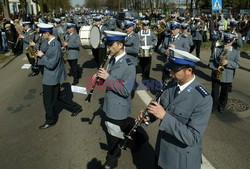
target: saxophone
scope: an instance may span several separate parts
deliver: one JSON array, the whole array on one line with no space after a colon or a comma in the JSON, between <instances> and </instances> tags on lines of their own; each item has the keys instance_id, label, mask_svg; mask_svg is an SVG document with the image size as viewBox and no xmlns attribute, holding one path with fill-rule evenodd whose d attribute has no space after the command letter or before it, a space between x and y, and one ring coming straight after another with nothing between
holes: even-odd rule
<instances>
[{"instance_id":1,"label":"saxophone","mask_svg":"<svg viewBox=\"0 0 250 169\"><path fill-rule=\"evenodd\" d=\"M226 57L228 50L229 49L224 49L223 54L222 52L222 57L221 57L219 65L216 72L216 80L220 81L222 77L223 71L224 73L225 68L223 64L223 62L226 58Z\"/></svg>"},{"instance_id":2,"label":"saxophone","mask_svg":"<svg viewBox=\"0 0 250 169\"><path fill-rule=\"evenodd\" d=\"M35 51L34 47L28 46L26 48L26 53L28 53L29 57L29 58L34 59L36 56L36 49ZM36 33L36 31L33 32L28 35L27 35L29 39L29 42L32 41L31 36L32 35Z\"/></svg>"}]
</instances>

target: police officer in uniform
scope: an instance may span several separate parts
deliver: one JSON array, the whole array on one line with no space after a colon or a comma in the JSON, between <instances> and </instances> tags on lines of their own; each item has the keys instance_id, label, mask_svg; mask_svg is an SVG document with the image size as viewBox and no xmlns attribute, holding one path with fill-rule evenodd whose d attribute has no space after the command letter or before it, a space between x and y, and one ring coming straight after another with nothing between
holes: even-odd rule
<instances>
[{"instance_id":1,"label":"police officer in uniform","mask_svg":"<svg viewBox=\"0 0 250 169\"><path fill-rule=\"evenodd\" d=\"M48 40L48 48L45 54L41 51L37 51L37 57L39 57L38 64L39 65L43 65L44 67L44 72L42 81L43 85L43 100L44 106L46 113L45 119L46 119L44 124L39 127L39 129L46 129L56 124L58 118L58 114L56 112L55 108L57 100L59 95L60 87L60 83L64 82L66 78L66 73L64 65L64 62L61 51L61 47L60 43L56 40L52 33L53 31L53 25L51 25L42 23L37 26L40 27L40 31L43 35L44 39Z\"/></svg>"},{"instance_id":2,"label":"police officer in uniform","mask_svg":"<svg viewBox=\"0 0 250 169\"><path fill-rule=\"evenodd\" d=\"M114 125L119 126L122 132L126 128L128 115L130 114L131 102L131 97L130 95L132 87L131 84L133 85L136 74L135 67L129 57L126 53L124 49L124 41L126 34L121 32L113 31L105 31L107 35L107 39L108 47L112 56L110 60L108 70L101 68L99 70L93 77L94 78L98 77L105 80L104 84L107 90L106 90L104 98L103 110L105 114L104 120L108 131ZM102 168L107 169L111 169L116 167L118 163L118 159L121 153L114 155L112 151L117 145L119 138L114 136L107 132L108 154L107 152L106 162Z\"/></svg>"},{"instance_id":3,"label":"police officer in uniform","mask_svg":"<svg viewBox=\"0 0 250 169\"><path fill-rule=\"evenodd\" d=\"M230 89L230 85L232 84L234 76L235 69L240 67L240 51L235 49L232 44L236 41L235 36L236 35L230 34L228 34L224 33L224 45L219 47L215 48L214 52L209 62L209 66L212 70L211 79L212 77L212 89L213 105L214 110L218 109L218 112L223 113L225 109L227 103L228 97L228 93Z\"/></svg>"},{"instance_id":4,"label":"police officer in uniform","mask_svg":"<svg viewBox=\"0 0 250 169\"><path fill-rule=\"evenodd\" d=\"M99 30L100 28L101 36L101 41L99 47L95 49L92 49L92 53L96 62L97 66L97 68L99 68L103 60L103 57L106 56L107 52L107 49L104 42L105 41L104 39L105 35L104 37L104 31L108 29L103 25L102 24L102 17L100 16L96 16L94 17L93 18L93 25L98 26Z\"/></svg>"},{"instance_id":5,"label":"police officer in uniform","mask_svg":"<svg viewBox=\"0 0 250 169\"><path fill-rule=\"evenodd\" d=\"M67 60L69 64L70 68L70 75L73 76L73 81L72 85L74 85L78 84L82 73L80 68L78 64L78 60L80 56L80 44L81 46L80 38L76 31L76 25L72 23L68 23L67 26L67 32L63 46L67 49Z\"/></svg>"},{"instance_id":6,"label":"police officer in uniform","mask_svg":"<svg viewBox=\"0 0 250 169\"><path fill-rule=\"evenodd\" d=\"M19 38L22 39L23 39L23 53L26 53L27 58L32 67L32 72L28 75L29 77L38 75L39 73L40 72L36 69L35 64L35 60L34 58L30 58L29 54L27 53L26 49L29 45L30 40L31 41L35 41L34 40L35 35L33 30L31 28L31 22L29 21L26 21L22 22L24 29L25 32L24 35L21 35L20 33Z\"/></svg>"},{"instance_id":7,"label":"police officer in uniform","mask_svg":"<svg viewBox=\"0 0 250 169\"><path fill-rule=\"evenodd\" d=\"M156 154L156 169L201 169L202 153L202 139L208 124L212 108L212 98L198 80L194 73L195 66L199 59L190 53L176 49L171 49L171 55L168 63L165 68L170 71L170 77L174 80L169 83L167 88L160 97L160 102L153 101L146 107L149 114L144 120L146 121L150 120L151 122L157 119L161 120L155 148ZM144 113L142 110L137 119L137 120L143 118Z\"/></svg>"},{"instance_id":8,"label":"police officer in uniform","mask_svg":"<svg viewBox=\"0 0 250 169\"><path fill-rule=\"evenodd\" d=\"M193 41L191 33L189 31L189 24L185 23L182 23L181 26L181 31L184 36L186 36L186 37L188 40L190 48L191 48L192 45L193 47Z\"/></svg>"},{"instance_id":9,"label":"police officer in uniform","mask_svg":"<svg viewBox=\"0 0 250 169\"><path fill-rule=\"evenodd\" d=\"M189 51L190 48L188 39L187 38L187 37L180 33L181 24L173 21L170 26L171 32L171 34L165 37L163 44L161 48L161 51L162 55L168 56L169 54L169 48L173 48L182 50L187 51Z\"/></svg>"},{"instance_id":10,"label":"police officer in uniform","mask_svg":"<svg viewBox=\"0 0 250 169\"><path fill-rule=\"evenodd\" d=\"M203 36L204 32L203 28L202 23L200 20L200 18L194 18L194 24L192 24L191 28L191 32L193 40L193 45L190 49L190 53L192 53L195 48L196 50L196 57L200 58L200 50L203 40Z\"/></svg>"},{"instance_id":11,"label":"police officer in uniform","mask_svg":"<svg viewBox=\"0 0 250 169\"><path fill-rule=\"evenodd\" d=\"M144 78L149 79L150 70L152 58L152 53L151 49L153 49L156 44L157 41L153 31L152 32L149 28L149 21L147 20L143 20L142 23L143 27L141 31L138 34L138 35L140 39L140 43L141 47L139 55L139 63L142 69L142 74ZM147 51L149 52L144 52L144 50Z\"/></svg>"}]
</instances>

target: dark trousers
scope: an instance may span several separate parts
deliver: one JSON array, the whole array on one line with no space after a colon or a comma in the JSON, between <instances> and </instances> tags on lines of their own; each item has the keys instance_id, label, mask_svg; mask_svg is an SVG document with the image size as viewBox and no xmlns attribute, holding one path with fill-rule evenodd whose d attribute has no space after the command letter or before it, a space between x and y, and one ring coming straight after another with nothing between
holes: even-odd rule
<instances>
[{"instance_id":1,"label":"dark trousers","mask_svg":"<svg viewBox=\"0 0 250 169\"><path fill-rule=\"evenodd\" d=\"M107 135L106 134L107 139L108 151L106 158L106 162L109 166L114 167L116 167L118 163L118 160L121 154L121 150L118 146L120 142L120 139L111 135L107 132L106 131ZM105 121L107 121L116 125L120 126L120 127L123 132L128 125L127 119L121 120L117 120L111 119L107 117L105 117Z\"/></svg>"},{"instance_id":2,"label":"dark trousers","mask_svg":"<svg viewBox=\"0 0 250 169\"><path fill-rule=\"evenodd\" d=\"M80 77L79 72L79 67L77 63L78 61L78 59L73 59L75 60L67 60L69 64L70 68L70 73L74 78L75 79L79 79L80 78L79 75Z\"/></svg>"},{"instance_id":3,"label":"dark trousers","mask_svg":"<svg viewBox=\"0 0 250 169\"><path fill-rule=\"evenodd\" d=\"M46 116L45 116L47 125L48 124L52 124L56 123L57 119L58 119L58 115L55 109L56 107L57 100L59 95L60 88L60 84L54 85L47 85L43 84L43 99L44 107L46 112Z\"/></svg>"},{"instance_id":4,"label":"dark trousers","mask_svg":"<svg viewBox=\"0 0 250 169\"><path fill-rule=\"evenodd\" d=\"M92 49L92 53L96 62L97 66L98 69L100 67L102 62L103 62L103 58L105 57L107 53L107 49L105 48L99 48L95 49Z\"/></svg>"},{"instance_id":5,"label":"dark trousers","mask_svg":"<svg viewBox=\"0 0 250 169\"><path fill-rule=\"evenodd\" d=\"M143 76L146 78L149 78L150 71L151 65L152 57L139 57L140 61L139 63L141 67Z\"/></svg>"},{"instance_id":6,"label":"dark trousers","mask_svg":"<svg viewBox=\"0 0 250 169\"><path fill-rule=\"evenodd\" d=\"M215 80L213 81L212 82L212 90L211 94L213 99L213 107L215 108L219 108L217 107L224 109L226 106L228 99L228 94L231 84L232 83L222 83L216 80Z\"/></svg>"},{"instance_id":7,"label":"dark trousers","mask_svg":"<svg viewBox=\"0 0 250 169\"><path fill-rule=\"evenodd\" d=\"M200 50L202 42L201 40L193 40L193 46L191 46L190 51L191 54L196 47L196 57L200 58Z\"/></svg>"},{"instance_id":8,"label":"dark trousers","mask_svg":"<svg viewBox=\"0 0 250 169\"><path fill-rule=\"evenodd\" d=\"M157 44L155 48L155 52L157 50L160 45L161 45L164 40L165 36L164 32L159 34L158 33L157 40Z\"/></svg>"}]
</instances>

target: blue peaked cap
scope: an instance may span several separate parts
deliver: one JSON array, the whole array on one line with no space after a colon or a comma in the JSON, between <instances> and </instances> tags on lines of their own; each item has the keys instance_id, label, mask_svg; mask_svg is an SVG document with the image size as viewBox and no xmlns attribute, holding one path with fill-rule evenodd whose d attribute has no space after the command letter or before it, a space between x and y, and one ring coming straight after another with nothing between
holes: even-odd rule
<instances>
[{"instance_id":1,"label":"blue peaked cap","mask_svg":"<svg viewBox=\"0 0 250 169\"><path fill-rule=\"evenodd\" d=\"M122 32L116 31L104 31L106 35L106 39L108 43L115 41L124 41L126 36L127 36L127 34Z\"/></svg>"},{"instance_id":2,"label":"blue peaked cap","mask_svg":"<svg viewBox=\"0 0 250 169\"><path fill-rule=\"evenodd\" d=\"M181 27L181 24L177 22L173 21L175 22L171 22L170 29L173 30Z\"/></svg>"}]
</instances>

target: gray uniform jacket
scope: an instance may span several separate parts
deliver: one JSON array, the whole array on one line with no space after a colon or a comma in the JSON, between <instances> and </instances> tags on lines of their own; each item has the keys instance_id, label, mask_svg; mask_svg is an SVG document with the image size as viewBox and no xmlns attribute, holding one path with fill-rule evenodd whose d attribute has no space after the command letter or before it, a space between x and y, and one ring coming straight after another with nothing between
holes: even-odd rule
<instances>
[{"instance_id":1,"label":"gray uniform jacket","mask_svg":"<svg viewBox=\"0 0 250 169\"><path fill-rule=\"evenodd\" d=\"M212 98L204 88L203 88L196 78L192 83L188 86L174 99L174 95L177 84L174 82L170 84L168 89L165 90L161 97L160 102L162 106L163 106L167 113L162 120L159 126L159 132L157 137L156 148L156 152L158 159L158 165L165 169L200 169L201 165L202 151L202 137L207 127L210 116L212 109Z\"/></svg>"},{"instance_id":2,"label":"gray uniform jacket","mask_svg":"<svg viewBox=\"0 0 250 169\"><path fill-rule=\"evenodd\" d=\"M48 46L48 48L46 52L42 58L38 60L38 65L43 65L44 67L44 71L42 83L46 85L56 85L60 83L63 83L66 78L66 71L64 65L64 60L62 56L61 49L61 44L55 39L53 39Z\"/></svg>"},{"instance_id":3,"label":"gray uniform jacket","mask_svg":"<svg viewBox=\"0 0 250 169\"><path fill-rule=\"evenodd\" d=\"M236 68L239 68L240 64L240 51L233 48L232 51L228 51L226 55L225 56L228 61L228 63L225 67L224 65L225 68L222 74L221 82L226 83L232 83L233 81L234 76L234 72ZM217 69L221 60L222 54L223 56L224 46L221 47L215 48L215 49L210 59L209 64L209 68L213 69L212 70L212 74L211 76L214 81L216 79L216 75Z\"/></svg>"},{"instance_id":4,"label":"gray uniform jacket","mask_svg":"<svg viewBox=\"0 0 250 169\"><path fill-rule=\"evenodd\" d=\"M79 35L75 32L73 32L73 33L69 35L69 34L66 35L65 40L67 43L68 41L67 51L66 51L68 56L67 59L70 60L79 59L80 55L80 46L81 44Z\"/></svg>"},{"instance_id":5,"label":"gray uniform jacket","mask_svg":"<svg viewBox=\"0 0 250 169\"><path fill-rule=\"evenodd\" d=\"M115 18L112 17L108 19L105 24L107 25L108 30L113 30L113 32L116 28L116 22Z\"/></svg>"},{"instance_id":6,"label":"gray uniform jacket","mask_svg":"<svg viewBox=\"0 0 250 169\"><path fill-rule=\"evenodd\" d=\"M242 47L243 46L243 42L241 33L240 33L233 31L234 32L230 31L228 32L230 33L239 35L238 36L238 38L234 44L233 42L233 47L236 49L238 49Z\"/></svg>"},{"instance_id":7,"label":"gray uniform jacket","mask_svg":"<svg viewBox=\"0 0 250 169\"><path fill-rule=\"evenodd\" d=\"M124 55L123 57L119 59L116 63L112 64L114 59L114 57L110 59L110 62L108 70L109 75L104 84L107 87L104 99L103 111L106 113L106 116L112 119L118 120L122 120L127 118L130 113L131 101L131 96L130 94L132 90L134 83L136 74L135 67L129 58L128 55Z\"/></svg>"},{"instance_id":8,"label":"gray uniform jacket","mask_svg":"<svg viewBox=\"0 0 250 169\"><path fill-rule=\"evenodd\" d=\"M27 30L24 35L23 42L23 52L26 53L26 47L30 46L29 45L30 40L31 41L35 41L34 40L35 35L33 30L31 29L29 29L27 33Z\"/></svg>"},{"instance_id":9,"label":"gray uniform jacket","mask_svg":"<svg viewBox=\"0 0 250 169\"><path fill-rule=\"evenodd\" d=\"M101 40L100 44L98 48L106 48L105 41L106 40L104 35L104 31L109 29L107 28L109 27L104 26L106 25L103 25L99 26L99 27L101 34Z\"/></svg>"},{"instance_id":10,"label":"gray uniform jacket","mask_svg":"<svg viewBox=\"0 0 250 169\"><path fill-rule=\"evenodd\" d=\"M200 27L194 24L191 26L191 33L194 41L195 40L199 40L203 41L203 30L201 30L197 27Z\"/></svg>"},{"instance_id":11,"label":"gray uniform jacket","mask_svg":"<svg viewBox=\"0 0 250 169\"><path fill-rule=\"evenodd\" d=\"M140 39L140 42L141 46L155 46L157 42L156 37L154 33L154 32L149 29L150 30L142 30L138 32L138 35ZM144 43L146 42L147 44ZM145 39L146 37L146 41Z\"/></svg>"},{"instance_id":12,"label":"gray uniform jacket","mask_svg":"<svg viewBox=\"0 0 250 169\"><path fill-rule=\"evenodd\" d=\"M47 50L48 48L48 40L47 40L43 38L39 35L38 39L39 38L38 40L37 38L37 42L35 46L33 47L37 50L41 50L44 54Z\"/></svg>"},{"instance_id":13,"label":"gray uniform jacket","mask_svg":"<svg viewBox=\"0 0 250 169\"><path fill-rule=\"evenodd\" d=\"M193 46L193 39L191 34L184 34L182 35L186 36L187 40L188 38L189 45L190 47Z\"/></svg>"},{"instance_id":14,"label":"gray uniform jacket","mask_svg":"<svg viewBox=\"0 0 250 169\"><path fill-rule=\"evenodd\" d=\"M166 50L169 48L169 43L170 43L174 44L176 49L183 50L189 52L190 48L189 41L185 35L181 34L179 34L173 43L173 37L171 37L171 35L166 36L162 45L161 50L161 54L164 55L165 55Z\"/></svg>"},{"instance_id":15,"label":"gray uniform jacket","mask_svg":"<svg viewBox=\"0 0 250 169\"><path fill-rule=\"evenodd\" d=\"M138 36L139 35L134 32L133 33L125 38L125 50L128 56L135 66L139 65L138 64L138 55L140 48L140 40Z\"/></svg>"}]
</instances>

